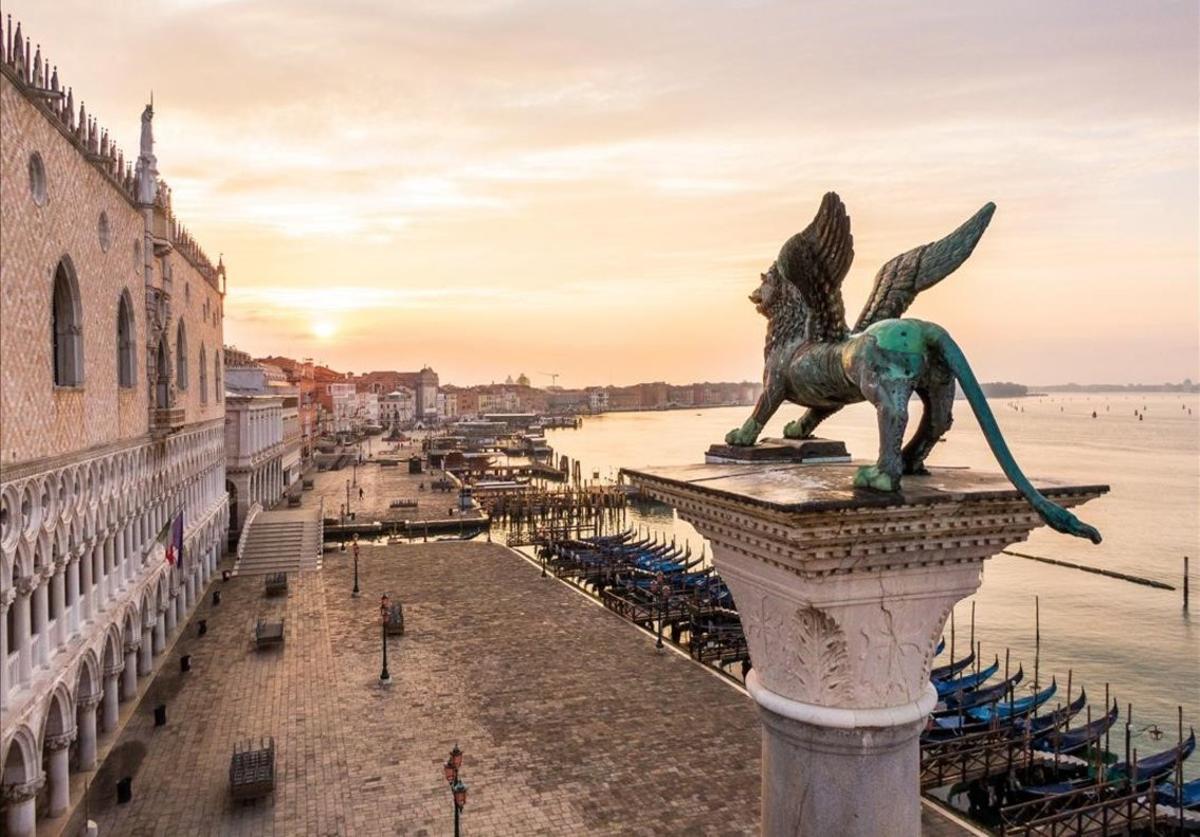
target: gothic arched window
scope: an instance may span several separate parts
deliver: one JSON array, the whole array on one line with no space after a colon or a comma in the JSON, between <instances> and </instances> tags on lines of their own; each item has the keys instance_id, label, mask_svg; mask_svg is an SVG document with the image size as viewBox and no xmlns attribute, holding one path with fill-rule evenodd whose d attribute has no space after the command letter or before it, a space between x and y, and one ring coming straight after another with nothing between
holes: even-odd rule
<instances>
[{"instance_id":1,"label":"gothic arched window","mask_svg":"<svg viewBox=\"0 0 1200 837\"><path fill-rule=\"evenodd\" d=\"M51 326L54 385L69 387L81 386L83 381L82 315L77 281L69 258L64 257L56 269L53 289Z\"/></svg>"},{"instance_id":2,"label":"gothic arched window","mask_svg":"<svg viewBox=\"0 0 1200 837\"><path fill-rule=\"evenodd\" d=\"M133 310L128 291L123 291L119 299L117 322L117 365L119 386L125 388L134 388L135 381L136 346Z\"/></svg>"},{"instance_id":3,"label":"gothic arched window","mask_svg":"<svg viewBox=\"0 0 1200 837\"><path fill-rule=\"evenodd\" d=\"M177 328L176 353L176 377L177 387L181 390L186 390L188 386L188 363L186 330L184 323L181 319Z\"/></svg>"},{"instance_id":4,"label":"gothic arched window","mask_svg":"<svg viewBox=\"0 0 1200 837\"><path fill-rule=\"evenodd\" d=\"M203 344L200 347L198 358L199 390L200 403L205 404L208 402L208 376L205 350Z\"/></svg>"}]
</instances>

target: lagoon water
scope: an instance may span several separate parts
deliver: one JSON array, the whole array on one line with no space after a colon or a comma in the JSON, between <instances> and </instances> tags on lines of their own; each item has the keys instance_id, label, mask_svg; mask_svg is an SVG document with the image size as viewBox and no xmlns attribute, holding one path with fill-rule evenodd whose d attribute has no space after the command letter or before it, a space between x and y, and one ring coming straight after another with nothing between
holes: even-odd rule
<instances>
[{"instance_id":1,"label":"lagoon water","mask_svg":"<svg viewBox=\"0 0 1200 837\"><path fill-rule=\"evenodd\" d=\"M975 604L975 635L986 661L1010 648L1014 669L1020 660L1031 683L1035 656L1035 596L1040 599L1039 679L1044 683L1056 675L1064 701L1068 670L1073 670L1073 697L1085 685L1094 713L1101 711L1107 682L1121 705L1123 725L1128 702L1133 704L1133 744L1140 756L1164 749L1175 742L1178 706L1184 706L1184 726L1200 724L1200 396L1193 394L1055 394L1038 397L993 400L992 406L1015 456L1027 475L1112 485L1111 493L1076 510L1080 517L1100 529L1105 541L1098 546L1041 527L1013 550L1150 577L1182 588L1183 555L1192 556L1192 615L1182 611L1182 590L1168 591L1001 554L986 563L981 591L956 609L956 657L969 647L971 604ZM620 467L701 463L705 449L746 417L749 407L618 413L586 418L581 429L547 431L548 440L557 452L581 461L585 477L615 478ZM930 464L999 471L966 402L956 403L956 424L930 458ZM855 405L823 423L818 435L844 440L855 459L873 459L877 442L874 412L868 405ZM704 541L669 510L652 506L632 511L628 522L691 541L697 551ZM800 408L784 407L763 434L779 437L784 423L800 414ZM1113 729L1112 748L1123 749L1124 727ZM1193 757L1186 773L1200 776L1200 757ZM913 401L910 429L918 422L920 405ZM1158 724L1167 734L1156 741L1151 725Z\"/></svg>"}]
</instances>

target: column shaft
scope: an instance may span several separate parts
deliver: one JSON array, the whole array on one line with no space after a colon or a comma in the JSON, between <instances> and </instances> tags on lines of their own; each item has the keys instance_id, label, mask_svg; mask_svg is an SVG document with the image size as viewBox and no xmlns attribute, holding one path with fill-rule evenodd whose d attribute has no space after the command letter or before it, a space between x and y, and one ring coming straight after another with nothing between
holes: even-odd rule
<instances>
[{"instance_id":1,"label":"column shaft","mask_svg":"<svg viewBox=\"0 0 1200 837\"><path fill-rule=\"evenodd\" d=\"M50 817L57 817L66 811L69 806L70 795L69 788L69 751L67 746L60 746L56 749L50 750L48 775L49 787L49 808L48 813Z\"/></svg>"}]
</instances>

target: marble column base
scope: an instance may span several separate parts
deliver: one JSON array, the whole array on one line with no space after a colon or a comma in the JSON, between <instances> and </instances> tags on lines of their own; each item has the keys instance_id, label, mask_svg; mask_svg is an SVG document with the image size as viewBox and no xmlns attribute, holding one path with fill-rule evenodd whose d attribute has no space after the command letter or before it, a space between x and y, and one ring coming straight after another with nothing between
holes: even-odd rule
<instances>
[{"instance_id":1,"label":"marble column base","mask_svg":"<svg viewBox=\"0 0 1200 837\"><path fill-rule=\"evenodd\" d=\"M919 736L925 722L924 717L896 725L874 727L824 726L780 714L759 703L759 711L763 727L762 834L766 837L837 834L841 837L921 837L920 799L916 781L919 765Z\"/></svg>"},{"instance_id":2,"label":"marble column base","mask_svg":"<svg viewBox=\"0 0 1200 837\"><path fill-rule=\"evenodd\" d=\"M5 812L5 834L11 837L33 837L36 833L35 798L30 797L22 799L10 801Z\"/></svg>"}]
</instances>

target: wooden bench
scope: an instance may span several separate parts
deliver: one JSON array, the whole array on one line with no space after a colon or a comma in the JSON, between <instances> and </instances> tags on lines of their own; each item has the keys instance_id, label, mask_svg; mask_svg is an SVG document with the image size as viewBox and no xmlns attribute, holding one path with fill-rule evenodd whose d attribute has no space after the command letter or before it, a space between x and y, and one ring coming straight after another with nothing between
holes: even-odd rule
<instances>
[{"instance_id":1,"label":"wooden bench","mask_svg":"<svg viewBox=\"0 0 1200 837\"><path fill-rule=\"evenodd\" d=\"M404 618L403 607L401 603L396 602L390 604L388 608L388 613L385 625L385 631L387 635L404 635Z\"/></svg>"},{"instance_id":2,"label":"wooden bench","mask_svg":"<svg viewBox=\"0 0 1200 837\"><path fill-rule=\"evenodd\" d=\"M264 591L266 596L271 597L271 596L286 595L288 587L288 579L286 571L277 573L269 574L265 577Z\"/></svg>"},{"instance_id":3,"label":"wooden bench","mask_svg":"<svg viewBox=\"0 0 1200 837\"><path fill-rule=\"evenodd\" d=\"M418 507L418 500L413 500L397 499L390 502L389 507L394 509L399 508L409 508L414 509Z\"/></svg>"},{"instance_id":4,"label":"wooden bench","mask_svg":"<svg viewBox=\"0 0 1200 837\"><path fill-rule=\"evenodd\" d=\"M237 800L253 800L273 792L275 772L275 748L273 737L261 738L257 742L252 739L240 744L235 744L229 767L230 791L233 798Z\"/></svg>"},{"instance_id":5,"label":"wooden bench","mask_svg":"<svg viewBox=\"0 0 1200 837\"><path fill-rule=\"evenodd\" d=\"M284 643L284 624L283 620L276 622L269 622L260 618L256 624L254 633L256 645L259 649Z\"/></svg>"}]
</instances>

